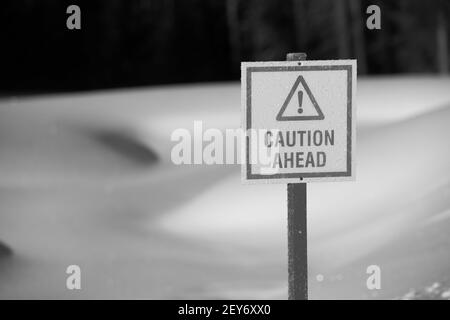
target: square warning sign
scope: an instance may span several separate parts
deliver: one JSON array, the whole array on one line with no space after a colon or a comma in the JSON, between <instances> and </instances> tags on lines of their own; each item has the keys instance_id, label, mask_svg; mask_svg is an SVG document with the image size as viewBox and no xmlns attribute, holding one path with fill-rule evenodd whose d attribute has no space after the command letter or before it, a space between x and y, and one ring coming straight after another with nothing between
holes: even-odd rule
<instances>
[{"instance_id":1,"label":"square warning sign","mask_svg":"<svg viewBox=\"0 0 450 320\"><path fill-rule=\"evenodd\" d=\"M356 60L332 60L326 61L243 62L241 66L241 84L243 119L243 127L246 133L245 142L245 161L242 165L242 177L244 181L289 183L319 181L338 181L354 179L355 126Z\"/></svg>"}]
</instances>

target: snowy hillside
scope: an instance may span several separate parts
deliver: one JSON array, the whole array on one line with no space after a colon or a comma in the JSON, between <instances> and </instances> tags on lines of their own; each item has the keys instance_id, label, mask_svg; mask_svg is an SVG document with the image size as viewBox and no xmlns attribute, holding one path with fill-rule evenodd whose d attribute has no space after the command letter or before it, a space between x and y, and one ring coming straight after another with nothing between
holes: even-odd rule
<instances>
[{"instance_id":1,"label":"snowy hillside","mask_svg":"<svg viewBox=\"0 0 450 320\"><path fill-rule=\"evenodd\" d=\"M0 99L0 240L12 250L12 255L0 244L0 298L287 298L286 187L282 185L241 185L239 166L175 166L170 162L171 132L178 128L192 129L194 120L203 120L206 126L222 129L240 126L240 89L237 83L181 86ZM433 283L445 283L450 276L450 150L450 79L426 77L361 78L358 82L357 182L308 184L308 218L310 273L310 298L398 298L412 291L419 292ZM83 271L83 291L73 292L65 289L65 268L71 264L79 264ZM366 267L372 264L380 265L382 274L382 290L372 292L366 288Z\"/></svg>"}]
</instances>

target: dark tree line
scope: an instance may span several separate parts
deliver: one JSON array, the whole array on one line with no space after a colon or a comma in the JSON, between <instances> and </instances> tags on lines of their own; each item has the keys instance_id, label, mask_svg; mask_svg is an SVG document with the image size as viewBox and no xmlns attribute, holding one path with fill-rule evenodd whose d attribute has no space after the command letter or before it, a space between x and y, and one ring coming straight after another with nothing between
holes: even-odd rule
<instances>
[{"instance_id":1,"label":"dark tree line","mask_svg":"<svg viewBox=\"0 0 450 320\"><path fill-rule=\"evenodd\" d=\"M229 80L239 79L239 61L270 60L284 60L287 52L306 51L310 59L358 58L359 73L376 74L416 72L449 73L449 33L450 1L446 0L266 0L27 0L2 1L0 14L2 91L72 90L155 84ZM81 8L82 29L74 31L66 29L66 7L71 4L78 4ZM381 8L381 30L366 29L366 8L373 3Z\"/></svg>"}]
</instances>

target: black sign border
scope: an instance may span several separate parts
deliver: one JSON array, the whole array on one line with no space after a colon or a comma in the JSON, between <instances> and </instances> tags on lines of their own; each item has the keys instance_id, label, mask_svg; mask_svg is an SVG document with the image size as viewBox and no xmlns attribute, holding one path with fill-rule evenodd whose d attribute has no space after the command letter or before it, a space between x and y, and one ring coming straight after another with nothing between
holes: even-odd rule
<instances>
[{"instance_id":1,"label":"black sign border","mask_svg":"<svg viewBox=\"0 0 450 320\"><path fill-rule=\"evenodd\" d=\"M305 178L347 177L350 177L352 173L352 104L352 81L353 65L328 65L326 66L262 66L246 67L246 133L251 127L251 107L252 99L251 94L252 92L251 79L252 72L272 72L295 71L328 71L343 70L347 71L347 157L346 161L347 166L347 170L342 172L316 172L294 173L284 173L264 175L262 174L252 174L249 154L250 138L247 134L246 139L246 180L273 179L297 178L301 180Z\"/></svg>"}]
</instances>

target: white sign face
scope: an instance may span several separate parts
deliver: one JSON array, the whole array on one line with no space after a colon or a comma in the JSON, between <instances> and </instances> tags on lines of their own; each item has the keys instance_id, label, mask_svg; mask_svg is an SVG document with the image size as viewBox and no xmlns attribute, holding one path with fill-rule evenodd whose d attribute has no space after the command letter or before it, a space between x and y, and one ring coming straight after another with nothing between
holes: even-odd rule
<instances>
[{"instance_id":1,"label":"white sign face","mask_svg":"<svg viewBox=\"0 0 450 320\"><path fill-rule=\"evenodd\" d=\"M265 62L244 62L241 66L241 85L243 113L243 127L246 131L245 146L246 160L242 167L242 176L244 181L290 183L301 182L354 180L355 126L356 60L307 61Z\"/></svg>"}]
</instances>

